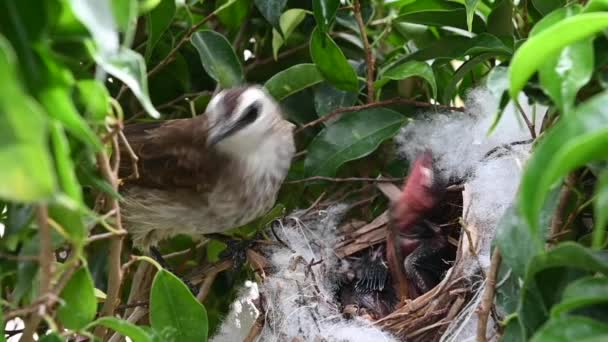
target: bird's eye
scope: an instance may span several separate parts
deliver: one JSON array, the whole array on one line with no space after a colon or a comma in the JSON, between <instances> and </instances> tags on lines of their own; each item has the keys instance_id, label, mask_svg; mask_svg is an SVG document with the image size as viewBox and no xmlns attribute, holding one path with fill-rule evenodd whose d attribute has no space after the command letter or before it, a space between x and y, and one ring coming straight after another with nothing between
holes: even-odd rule
<instances>
[{"instance_id":1,"label":"bird's eye","mask_svg":"<svg viewBox=\"0 0 608 342\"><path fill-rule=\"evenodd\" d=\"M254 122L258 117L259 113L259 109L258 105L254 104L253 104L248 107L245 110L240 120L242 125L245 126Z\"/></svg>"}]
</instances>

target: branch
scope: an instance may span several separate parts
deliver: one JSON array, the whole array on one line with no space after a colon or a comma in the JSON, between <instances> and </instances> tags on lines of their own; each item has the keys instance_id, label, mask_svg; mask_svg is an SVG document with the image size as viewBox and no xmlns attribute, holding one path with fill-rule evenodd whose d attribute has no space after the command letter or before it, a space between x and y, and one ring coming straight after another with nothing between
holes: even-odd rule
<instances>
[{"instance_id":1,"label":"branch","mask_svg":"<svg viewBox=\"0 0 608 342\"><path fill-rule=\"evenodd\" d=\"M100 316L112 316L115 310L117 301L119 297L119 292L122 279L121 262L123 235L116 235L111 238L109 253L108 287L107 296L102 309ZM112 186L114 190L118 190L118 184L117 175L112 172L107 154L103 151L97 154L98 167L105 180ZM122 226L119 203L117 199L108 194L106 196L106 211L111 210L115 211L115 223L118 231L124 231ZM95 336L102 337L106 329L102 327L95 328ZM114 151L118 159L119 157L119 151Z\"/></svg>"},{"instance_id":2,"label":"branch","mask_svg":"<svg viewBox=\"0 0 608 342\"><path fill-rule=\"evenodd\" d=\"M354 15L358 25L362 41L363 41L366 58L367 70L367 75L366 79L368 96L367 102L371 104L374 100L374 79L375 59L371 48L368 40L366 31L365 24L362 17L361 11L360 0L354 0Z\"/></svg>"},{"instance_id":3,"label":"branch","mask_svg":"<svg viewBox=\"0 0 608 342\"><path fill-rule=\"evenodd\" d=\"M498 248L495 248L492 255L492 259L490 269L486 279L486 287L485 287L482 300L478 310L479 319L477 329L477 341L482 342L487 341L486 332L490 312L493 306L496 287L496 283L498 272L502 257Z\"/></svg>"},{"instance_id":4,"label":"branch","mask_svg":"<svg viewBox=\"0 0 608 342\"><path fill-rule=\"evenodd\" d=\"M40 245L39 258L39 298L48 298L35 306L38 312L33 312L32 316L26 321L24 331L22 337L22 341L33 341L33 335L41 321L42 317L48 306L52 305L52 301L49 301L50 296L52 272L52 265L54 258L52 245L51 232L48 222L48 212L46 206L42 205L37 207L36 216L39 232Z\"/></svg>"},{"instance_id":5,"label":"branch","mask_svg":"<svg viewBox=\"0 0 608 342\"><path fill-rule=\"evenodd\" d=\"M147 73L148 78L154 75L171 62L175 57L179 49L190 39L192 34L209 20L215 16L215 11L204 18L198 23L191 27L185 34L182 38L164 59ZM123 85L120 90L116 98L118 101L123 96L128 86Z\"/></svg>"},{"instance_id":6,"label":"branch","mask_svg":"<svg viewBox=\"0 0 608 342\"><path fill-rule=\"evenodd\" d=\"M312 127L324 122L332 119L344 113L357 111L370 108L381 107L396 104L406 104L421 107L430 107L454 111L464 112L464 107L455 107L440 105L403 98L394 98L387 100L348 107L339 108L320 118L307 123L298 128L294 133L298 133L307 128Z\"/></svg>"},{"instance_id":7,"label":"branch","mask_svg":"<svg viewBox=\"0 0 608 342\"><path fill-rule=\"evenodd\" d=\"M531 135L531 139L536 139L535 125L529 119L521 106L518 101L514 101L517 108L526 124Z\"/></svg>"}]
</instances>

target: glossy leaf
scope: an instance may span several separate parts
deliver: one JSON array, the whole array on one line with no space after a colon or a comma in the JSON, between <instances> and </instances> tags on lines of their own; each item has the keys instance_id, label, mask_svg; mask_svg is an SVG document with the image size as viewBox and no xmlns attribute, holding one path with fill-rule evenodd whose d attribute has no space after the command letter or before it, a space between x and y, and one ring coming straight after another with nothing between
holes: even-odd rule
<instances>
[{"instance_id":1,"label":"glossy leaf","mask_svg":"<svg viewBox=\"0 0 608 342\"><path fill-rule=\"evenodd\" d=\"M0 166L0 178L4 184L0 188L0 198L23 202L31 202L49 198L55 189L55 183L50 156L47 147L47 121L43 110L39 104L27 95L22 87L15 68L17 61L11 46L4 38L0 35L0 72L3 76L3 80L0 84Z\"/></svg>"},{"instance_id":2,"label":"glossy leaf","mask_svg":"<svg viewBox=\"0 0 608 342\"><path fill-rule=\"evenodd\" d=\"M453 27L467 30L468 26L467 21L467 12L466 8L459 4L453 2L437 0L427 0L423 1L414 1L400 8L399 16L394 20L418 24L442 27ZM482 20L474 14L471 23L472 31L477 32L481 32L485 26Z\"/></svg>"},{"instance_id":3,"label":"glossy leaf","mask_svg":"<svg viewBox=\"0 0 608 342\"><path fill-rule=\"evenodd\" d=\"M595 338L601 337L605 338L608 334L608 325L589 318L576 316L565 316L555 319L549 320L545 325L540 328L536 334L532 337L531 342L559 342L582 341L594 341ZM597 339L596 341L600 341L603 339Z\"/></svg>"},{"instance_id":4,"label":"glossy leaf","mask_svg":"<svg viewBox=\"0 0 608 342\"><path fill-rule=\"evenodd\" d=\"M203 66L206 72L223 88L229 88L243 83L244 79L242 66L230 44L226 38L217 32L208 30L202 30L195 33L191 38L192 42L199 54Z\"/></svg>"},{"instance_id":5,"label":"glossy leaf","mask_svg":"<svg viewBox=\"0 0 608 342\"><path fill-rule=\"evenodd\" d=\"M323 116L341 107L348 107L354 105L356 102L358 95L357 93L353 92L339 90L332 86L327 82L323 82L314 88L314 100L315 110L318 116Z\"/></svg>"},{"instance_id":6,"label":"glossy leaf","mask_svg":"<svg viewBox=\"0 0 608 342\"><path fill-rule=\"evenodd\" d=\"M265 87L274 98L278 101L282 100L290 95L306 88L310 87L323 81L323 78L315 64L299 64L277 73L265 83Z\"/></svg>"},{"instance_id":7,"label":"glossy leaf","mask_svg":"<svg viewBox=\"0 0 608 342\"><path fill-rule=\"evenodd\" d=\"M55 332L51 332L46 335L42 336L39 340L41 342L61 342L66 341L62 336Z\"/></svg>"},{"instance_id":8,"label":"glossy leaf","mask_svg":"<svg viewBox=\"0 0 608 342\"><path fill-rule=\"evenodd\" d=\"M101 123L105 118L105 117L110 111L110 97L107 89L101 83L91 79L86 79L80 80L76 83L76 93L77 103L81 105L84 109L85 117Z\"/></svg>"},{"instance_id":9,"label":"glossy leaf","mask_svg":"<svg viewBox=\"0 0 608 342\"><path fill-rule=\"evenodd\" d=\"M110 1L96 1L74 0L68 0L73 12L80 22L86 27L93 37L98 51L103 55L116 53L120 47L117 31L117 24L114 17L112 5Z\"/></svg>"},{"instance_id":10,"label":"glossy leaf","mask_svg":"<svg viewBox=\"0 0 608 342\"><path fill-rule=\"evenodd\" d=\"M276 30L273 29L273 38L272 42L273 54L274 59L277 60L278 52L280 48L289 37L295 29L304 19L306 15L307 11L300 9L291 9L286 11L281 15L280 20L280 26L283 32L283 36Z\"/></svg>"},{"instance_id":11,"label":"glossy leaf","mask_svg":"<svg viewBox=\"0 0 608 342\"><path fill-rule=\"evenodd\" d=\"M511 37L513 34L513 23L512 25L513 17L513 0L498 0L495 4L493 10L489 15L487 21L487 32L498 37Z\"/></svg>"},{"instance_id":12,"label":"glossy leaf","mask_svg":"<svg viewBox=\"0 0 608 342\"><path fill-rule=\"evenodd\" d=\"M538 145L523 174L521 190L519 195L520 209L525 218L533 231L537 231L539 212L543 204L548 189L552 186L562 177L575 168L598 159L608 158L608 92L604 92L590 99L579 106L573 115L562 118L546 135Z\"/></svg>"},{"instance_id":13,"label":"glossy leaf","mask_svg":"<svg viewBox=\"0 0 608 342\"><path fill-rule=\"evenodd\" d=\"M313 10L315 18L317 25L322 32L328 32L329 27L334 19L336 15L338 9L340 5L340 0L313 0Z\"/></svg>"},{"instance_id":14,"label":"glossy leaf","mask_svg":"<svg viewBox=\"0 0 608 342\"><path fill-rule=\"evenodd\" d=\"M583 12L586 13L602 11L607 11L608 9L608 1L606 0L591 0L589 1L588 1L586 6L584 7Z\"/></svg>"},{"instance_id":15,"label":"glossy leaf","mask_svg":"<svg viewBox=\"0 0 608 342\"><path fill-rule=\"evenodd\" d=\"M466 15L467 23L467 27L469 31L472 31L472 25L475 13L476 8L480 1L481 0L465 0Z\"/></svg>"},{"instance_id":16,"label":"glossy leaf","mask_svg":"<svg viewBox=\"0 0 608 342\"><path fill-rule=\"evenodd\" d=\"M430 65L424 62L414 61L410 61L393 67L382 73L378 80L374 84L374 89L381 89L385 84L391 80L402 80L411 77L419 77L425 80L431 88L433 97L436 97L437 91L437 87L433 71Z\"/></svg>"},{"instance_id":17,"label":"glossy leaf","mask_svg":"<svg viewBox=\"0 0 608 342\"><path fill-rule=\"evenodd\" d=\"M576 42L564 48L557 55L552 56L541 65L538 70L540 82L544 90L556 103L564 115L569 115L573 106L578 90L589 81L592 75L594 66L593 45L592 39L588 38ZM537 24L531 32L531 36L539 33L557 23L565 18L572 16L580 12L580 6L573 6L555 11L544 18Z\"/></svg>"},{"instance_id":18,"label":"glossy leaf","mask_svg":"<svg viewBox=\"0 0 608 342\"><path fill-rule=\"evenodd\" d=\"M532 5L536 8L537 11L543 15L546 15L563 6L568 2L565 0L531 0Z\"/></svg>"},{"instance_id":19,"label":"glossy leaf","mask_svg":"<svg viewBox=\"0 0 608 342\"><path fill-rule=\"evenodd\" d=\"M606 230L608 223L608 171L604 171L598 178L595 192L594 207L594 220L593 243L593 249L600 249L604 245L606 234Z\"/></svg>"},{"instance_id":20,"label":"glossy leaf","mask_svg":"<svg viewBox=\"0 0 608 342\"><path fill-rule=\"evenodd\" d=\"M66 328L77 330L83 328L95 318L97 307L97 303L95 297L93 280L87 268L83 266L74 273L62 291L60 296L63 302L58 308L57 313L59 319Z\"/></svg>"},{"instance_id":21,"label":"glossy leaf","mask_svg":"<svg viewBox=\"0 0 608 342\"><path fill-rule=\"evenodd\" d=\"M146 22L148 33L148 38L146 46L146 56L149 58L155 46L158 42L163 34L169 27L175 14L176 10L175 0L161 0L158 6L148 13Z\"/></svg>"},{"instance_id":22,"label":"glossy leaf","mask_svg":"<svg viewBox=\"0 0 608 342\"><path fill-rule=\"evenodd\" d=\"M159 270L153 280L150 297L150 317L151 325L155 331L162 335L165 340L186 341L207 341L208 328L207 315L205 308L197 300L186 286L176 276L165 270Z\"/></svg>"},{"instance_id":23,"label":"glossy leaf","mask_svg":"<svg viewBox=\"0 0 608 342\"><path fill-rule=\"evenodd\" d=\"M406 121L405 117L399 113L385 108L375 108L345 114L338 120L320 132L310 144L305 162L305 174L312 175L333 176L340 166L349 161L361 158L371 153L384 141L391 138L396 134Z\"/></svg>"},{"instance_id":24,"label":"glossy leaf","mask_svg":"<svg viewBox=\"0 0 608 342\"><path fill-rule=\"evenodd\" d=\"M102 145L98 138L78 112L67 90L63 88L55 87L46 89L39 94L40 101L46 109L49 116L61 122L64 127L68 130L76 137L85 143L97 150L101 149Z\"/></svg>"},{"instance_id":25,"label":"glossy leaf","mask_svg":"<svg viewBox=\"0 0 608 342\"><path fill-rule=\"evenodd\" d=\"M95 61L107 72L120 80L129 87L131 91L140 102L148 114L154 118L160 118L160 113L154 107L149 96L145 61L141 55L129 49L121 48L117 54L107 55L95 54Z\"/></svg>"},{"instance_id":26,"label":"glossy leaf","mask_svg":"<svg viewBox=\"0 0 608 342\"><path fill-rule=\"evenodd\" d=\"M551 309L551 317L557 317L566 312L574 310L582 307L594 305L600 305L608 302L608 277L591 277L583 278L569 284L562 294L562 301Z\"/></svg>"},{"instance_id":27,"label":"glossy leaf","mask_svg":"<svg viewBox=\"0 0 608 342\"><path fill-rule=\"evenodd\" d=\"M608 13L603 13L586 13L567 18L534 36L529 38L515 53L511 62L510 69L510 77L511 81L510 94L512 98L516 98L534 72L545 63L547 59L557 54L565 47L577 41L590 37L604 29L608 28ZM560 39L553 39L556 37L560 37Z\"/></svg>"},{"instance_id":28,"label":"glossy leaf","mask_svg":"<svg viewBox=\"0 0 608 342\"><path fill-rule=\"evenodd\" d=\"M62 128L57 121L53 121L50 126L52 147L54 152L56 173L62 192L69 196L69 198L79 205L84 205L82 191L75 173L75 167L70 154L70 147L66 136ZM81 242L86 237L87 231L79 211L56 205L50 205L49 210L50 216L60 224L74 241Z\"/></svg>"},{"instance_id":29,"label":"glossy leaf","mask_svg":"<svg viewBox=\"0 0 608 342\"><path fill-rule=\"evenodd\" d=\"M243 24L247 16L249 15L251 7L250 5L251 1L249 0L220 0L216 2L216 10L218 19L225 25L232 30L237 29ZM227 6L222 10L222 6Z\"/></svg>"},{"instance_id":30,"label":"glossy leaf","mask_svg":"<svg viewBox=\"0 0 608 342\"><path fill-rule=\"evenodd\" d=\"M152 338L144 329L125 320L122 320L115 317L108 317L102 317L93 322L89 326L89 328L100 325L111 329L119 333L124 336L128 337L134 342L145 342L152 341Z\"/></svg>"},{"instance_id":31,"label":"glossy leaf","mask_svg":"<svg viewBox=\"0 0 608 342\"><path fill-rule=\"evenodd\" d=\"M350 91L358 91L358 81L356 73L352 66L348 62L345 56L338 46L328 34L322 32L317 28L313 31L310 46L310 50L312 59L319 69L324 78L334 85L338 89Z\"/></svg>"},{"instance_id":32,"label":"glossy leaf","mask_svg":"<svg viewBox=\"0 0 608 342\"><path fill-rule=\"evenodd\" d=\"M568 241L558 245L553 249L545 253L538 255L531 260L527 276L528 279L534 276L541 271L546 269L558 267L569 267L592 272L600 272L608 276L608 254L600 251L594 251L574 242Z\"/></svg>"},{"instance_id":33,"label":"glossy leaf","mask_svg":"<svg viewBox=\"0 0 608 342\"><path fill-rule=\"evenodd\" d=\"M484 53L470 59L461 65L455 73L448 84L445 87L444 92L444 96L442 100L443 103L449 103L452 99L456 93L456 89L459 82L468 74L475 71L474 69L491 58L495 57L495 53Z\"/></svg>"},{"instance_id":34,"label":"glossy leaf","mask_svg":"<svg viewBox=\"0 0 608 342\"><path fill-rule=\"evenodd\" d=\"M283 33L280 28L279 21L282 11L286 4L288 0L254 0L254 2L259 11L266 20L281 34Z\"/></svg>"}]
</instances>

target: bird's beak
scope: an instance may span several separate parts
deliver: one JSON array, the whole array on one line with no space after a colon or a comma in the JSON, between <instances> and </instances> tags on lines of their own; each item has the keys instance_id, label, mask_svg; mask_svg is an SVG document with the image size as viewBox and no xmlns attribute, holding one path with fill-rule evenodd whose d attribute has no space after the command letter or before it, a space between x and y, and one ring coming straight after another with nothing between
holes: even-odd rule
<instances>
[{"instance_id":1,"label":"bird's beak","mask_svg":"<svg viewBox=\"0 0 608 342\"><path fill-rule=\"evenodd\" d=\"M238 124L231 124L223 127L216 127L210 131L209 137L207 139L207 144L210 148L216 145L216 144L228 137L234 133L238 130Z\"/></svg>"}]
</instances>

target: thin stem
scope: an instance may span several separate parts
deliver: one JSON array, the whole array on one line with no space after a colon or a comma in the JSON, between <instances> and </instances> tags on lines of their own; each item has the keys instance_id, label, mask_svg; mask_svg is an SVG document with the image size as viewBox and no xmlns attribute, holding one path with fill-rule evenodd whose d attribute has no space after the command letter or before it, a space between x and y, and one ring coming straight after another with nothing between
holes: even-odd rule
<instances>
[{"instance_id":1,"label":"thin stem","mask_svg":"<svg viewBox=\"0 0 608 342\"><path fill-rule=\"evenodd\" d=\"M395 98L387 100L348 107L339 108L320 118L307 123L303 125L296 130L296 134L307 128L312 127L324 122L335 118L341 114L370 108L381 107L396 104L407 104L422 107L429 107L464 112L464 108L460 107L455 107L440 105L403 98Z\"/></svg>"},{"instance_id":2,"label":"thin stem","mask_svg":"<svg viewBox=\"0 0 608 342\"><path fill-rule=\"evenodd\" d=\"M487 340L486 334L489 315L493 306L496 287L496 283L498 272L502 257L498 248L495 248L492 255L492 259L490 269L486 279L486 286L484 290L483 297L478 312L479 319L477 329L477 341L482 342L488 341Z\"/></svg>"}]
</instances>

